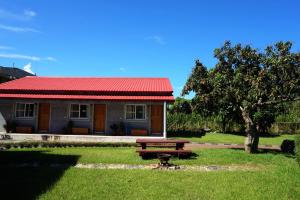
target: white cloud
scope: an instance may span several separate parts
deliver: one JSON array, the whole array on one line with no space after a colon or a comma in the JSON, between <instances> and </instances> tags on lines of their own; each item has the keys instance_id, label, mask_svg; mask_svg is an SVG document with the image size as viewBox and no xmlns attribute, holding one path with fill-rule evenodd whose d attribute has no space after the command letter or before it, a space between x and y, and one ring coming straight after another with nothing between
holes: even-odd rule
<instances>
[{"instance_id":1,"label":"white cloud","mask_svg":"<svg viewBox=\"0 0 300 200\"><path fill-rule=\"evenodd\" d=\"M58 60L56 58L48 56L48 57L45 58L45 60L56 62Z\"/></svg>"},{"instance_id":2,"label":"white cloud","mask_svg":"<svg viewBox=\"0 0 300 200\"><path fill-rule=\"evenodd\" d=\"M27 73L35 74L32 70L32 68L31 63L29 63L23 67L24 71L29 72Z\"/></svg>"},{"instance_id":3,"label":"white cloud","mask_svg":"<svg viewBox=\"0 0 300 200\"><path fill-rule=\"evenodd\" d=\"M164 41L163 37L155 35L156 36L152 36L146 37L147 40L151 40L161 45L162 45L166 44L165 39Z\"/></svg>"},{"instance_id":4,"label":"white cloud","mask_svg":"<svg viewBox=\"0 0 300 200\"><path fill-rule=\"evenodd\" d=\"M0 50L11 50L15 48L8 46L1 46L0 44Z\"/></svg>"},{"instance_id":5,"label":"white cloud","mask_svg":"<svg viewBox=\"0 0 300 200\"><path fill-rule=\"evenodd\" d=\"M31 10L24 10L24 15L30 17L35 17L36 16L36 12L35 12Z\"/></svg>"},{"instance_id":6,"label":"white cloud","mask_svg":"<svg viewBox=\"0 0 300 200\"><path fill-rule=\"evenodd\" d=\"M32 28L24 27L9 26L1 24L0 25L0 29L1 29L14 32L32 32L39 33L41 32L37 30Z\"/></svg>"},{"instance_id":7,"label":"white cloud","mask_svg":"<svg viewBox=\"0 0 300 200\"><path fill-rule=\"evenodd\" d=\"M126 68L122 67L118 69L120 69L120 71L125 71L125 69Z\"/></svg>"},{"instance_id":8,"label":"white cloud","mask_svg":"<svg viewBox=\"0 0 300 200\"><path fill-rule=\"evenodd\" d=\"M36 12L33 11L28 9L24 10L23 13L15 13L2 9L0 9L0 18L4 19L17 20L22 21L26 21L30 20L37 15Z\"/></svg>"},{"instance_id":9,"label":"white cloud","mask_svg":"<svg viewBox=\"0 0 300 200\"><path fill-rule=\"evenodd\" d=\"M36 56L32 56L20 54L14 54L4 53L0 53L0 58L4 58L17 59L21 59L35 61L42 61L42 60L55 62L58 60L53 57L49 57L51 56L43 58ZM1 50L1 45L0 48Z\"/></svg>"},{"instance_id":10,"label":"white cloud","mask_svg":"<svg viewBox=\"0 0 300 200\"><path fill-rule=\"evenodd\" d=\"M31 56L19 54L12 54L0 53L0 57L5 58L18 59L22 59L35 61L39 61L42 59L39 57L35 56Z\"/></svg>"}]
</instances>

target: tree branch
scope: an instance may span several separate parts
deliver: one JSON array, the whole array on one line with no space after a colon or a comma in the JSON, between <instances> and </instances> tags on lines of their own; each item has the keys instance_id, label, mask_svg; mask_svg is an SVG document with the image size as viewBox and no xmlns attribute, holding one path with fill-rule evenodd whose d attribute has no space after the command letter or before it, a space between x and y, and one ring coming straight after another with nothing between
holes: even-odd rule
<instances>
[{"instance_id":1,"label":"tree branch","mask_svg":"<svg viewBox=\"0 0 300 200\"><path fill-rule=\"evenodd\" d=\"M291 102L300 100L300 97L297 97L292 99L288 98L279 100L270 101L262 102L262 101L261 97L258 102L252 105L252 107L258 106L271 105L272 105L284 102Z\"/></svg>"}]
</instances>

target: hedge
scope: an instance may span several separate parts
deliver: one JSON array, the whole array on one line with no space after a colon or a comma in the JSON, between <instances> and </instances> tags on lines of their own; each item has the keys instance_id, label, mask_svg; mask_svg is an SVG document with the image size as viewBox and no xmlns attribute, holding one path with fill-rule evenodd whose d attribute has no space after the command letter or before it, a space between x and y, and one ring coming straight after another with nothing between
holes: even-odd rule
<instances>
[{"instance_id":1,"label":"hedge","mask_svg":"<svg viewBox=\"0 0 300 200\"><path fill-rule=\"evenodd\" d=\"M66 147L137 147L136 143L125 143L121 142L117 143L94 142L69 142L49 141L25 141L23 142L0 142L0 148L8 149L13 148L40 148L47 147L45 148Z\"/></svg>"},{"instance_id":2,"label":"hedge","mask_svg":"<svg viewBox=\"0 0 300 200\"><path fill-rule=\"evenodd\" d=\"M222 131L222 125L221 120L218 116L206 117L202 117L201 115L193 113L192 114L174 113L175 114L168 113L167 118L167 131L172 133L191 132L198 132L205 129L208 129L212 131ZM300 134L300 123L296 122L275 122L272 126L268 131L272 134ZM243 124L239 124L234 122L229 122L226 126L226 132L243 132L244 130Z\"/></svg>"}]
</instances>

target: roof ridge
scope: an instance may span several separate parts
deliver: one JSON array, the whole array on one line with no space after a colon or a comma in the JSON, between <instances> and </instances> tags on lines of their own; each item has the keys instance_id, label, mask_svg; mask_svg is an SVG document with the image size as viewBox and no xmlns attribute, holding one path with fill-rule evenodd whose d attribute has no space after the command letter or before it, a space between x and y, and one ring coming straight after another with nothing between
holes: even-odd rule
<instances>
[{"instance_id":1,"label":"roof ridge","mask_svg":"<svg viewBox=\"0 0 300 200\"><path fill-rule=\"evenodd\" d=\"M167 77L119 77L103 76L27 76L25 77L34 78L84 78L82 79L91 78L101 78L106 79L104 78L111 79L170 79Z\"/></svg>"}]
</instances>

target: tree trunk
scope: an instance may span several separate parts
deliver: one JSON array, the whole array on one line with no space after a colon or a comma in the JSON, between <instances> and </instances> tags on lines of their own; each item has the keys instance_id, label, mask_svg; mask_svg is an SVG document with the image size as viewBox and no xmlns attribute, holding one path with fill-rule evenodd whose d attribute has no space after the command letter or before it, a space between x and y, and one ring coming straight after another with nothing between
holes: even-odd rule
<instances>
[{"instance_id":1,"label":"tree trunk","mask_svg":"<svg viewBox=\"0 0 300 200\"><path fill-rule=\"evenodd\" d=\"M249 153L254 153L258 151L259 135L256 129L256 126L250 116L249 111L248 113L246 109L241 108L243 118L245 122L246 128L246 136L244 146L245 144L245 151Z\"/></svg>"}]
</instances>

